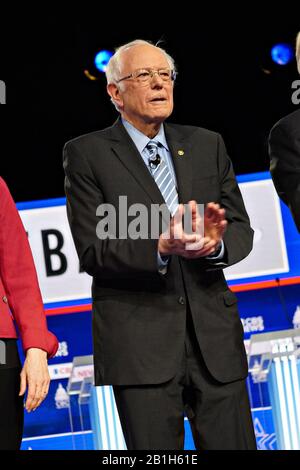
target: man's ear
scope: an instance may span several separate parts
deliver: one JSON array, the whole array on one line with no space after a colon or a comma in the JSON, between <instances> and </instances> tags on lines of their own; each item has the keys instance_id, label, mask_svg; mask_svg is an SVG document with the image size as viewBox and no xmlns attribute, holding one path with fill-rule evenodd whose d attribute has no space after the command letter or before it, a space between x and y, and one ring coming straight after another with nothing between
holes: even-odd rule
<instances>
[{"instance_id":1,"label":"man's ear","mask_svg":"<svg viewBox=\"0 0 300 470\"><path fill-rule=\"evenodd\" d=\"M116 84L112 83L111 83L107 85L107 91L109 95L114 101L118 106L121 110L123 106L123 100L121 96L119 88Z\"/></svg>"}]
</instances>

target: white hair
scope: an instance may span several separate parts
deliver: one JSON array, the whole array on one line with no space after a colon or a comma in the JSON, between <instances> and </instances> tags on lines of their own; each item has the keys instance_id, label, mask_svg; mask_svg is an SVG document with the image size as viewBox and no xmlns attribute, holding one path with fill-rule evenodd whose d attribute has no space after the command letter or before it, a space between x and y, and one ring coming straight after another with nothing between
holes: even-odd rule
<instances>
[{"instance_id":1,"label":"white hair","mask_svg":"<svg viewBox=\"0 0 300 470\"><path fill-rule=\"evenodd\" d=\"M297 66L299 74L300 74L300 32L299 32L296 39L296 54Z\"/></svg>"},{"instance_id":2,"label":"white hair","mask_svg":"<svg viewBox=\"0 0 300 470\"><path fill-rule=\"evenodd\" d=\"M158 49L165 57L167 61L169 66L171 70L176 70L174 59L163 49L157 45L153 44L149 41L138 39L123 45L116 49L115 53L110 59L107 65L105 73L106 73L107 84L116 84L121 77L120 75L121 71L121 56L123 52L133 47L141 45L146 45L154 47ZM111 100L118 111L119 110L117 105L111 97Z\"/></svg>"}]
</instances>

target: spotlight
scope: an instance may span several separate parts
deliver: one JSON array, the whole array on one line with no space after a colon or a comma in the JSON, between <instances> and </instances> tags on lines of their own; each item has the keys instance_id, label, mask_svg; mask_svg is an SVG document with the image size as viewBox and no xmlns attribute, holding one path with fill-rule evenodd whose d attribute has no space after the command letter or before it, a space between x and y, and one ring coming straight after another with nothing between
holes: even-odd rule
<instances>
[{"instance_id":1,"label":"spotlight","mask_svg":"<svg viewBox=\"0 0 300 470\"><path fill-rule=\"evenodd\" d=\"M101 50L103 51L98 52L95 58L94 62L96 67L99 71L104 73L106 69L108 63L113 54L112 52L105 50Z\"/></svg>"},{"instance_id":2,"label":"spotlight","mask_svg":"<svg viewBox=\"0 0 300 470\"><path fill-rule=\"evenodd\" d=\"M275 45L274 45L271 50L271 55L272 59L276 64L281 65L286 65L294 59L294 52L293 48L290 44L284 43L280 43Z\"/></svg>"}]
</instances>

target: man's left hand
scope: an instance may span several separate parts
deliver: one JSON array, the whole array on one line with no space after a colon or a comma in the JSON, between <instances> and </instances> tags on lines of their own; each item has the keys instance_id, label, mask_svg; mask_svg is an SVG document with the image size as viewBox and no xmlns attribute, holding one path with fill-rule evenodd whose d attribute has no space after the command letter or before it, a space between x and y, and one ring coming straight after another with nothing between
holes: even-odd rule
<instances>
[{"instance_id":1,"label":"man's left hand","mask_svg":"<svg viewBox=\"0 0 300 470\"><path fill-rule=\"evenodd\" d=\"M190 251L189 258L196 258L210 256L214 254L218 250L227 226L227 222L225 218L225 209L220 208L219 204L211 202L207 204L204 213L204 238L199 237L199 240L194 243L189 244L188 251ZM192 211L193 231L199 231L198 226L200 226L201 219L196 202L197 201L190 201L189 204ZM201 247L197 250L197 243Z\"/></svg>"}]
</instances>

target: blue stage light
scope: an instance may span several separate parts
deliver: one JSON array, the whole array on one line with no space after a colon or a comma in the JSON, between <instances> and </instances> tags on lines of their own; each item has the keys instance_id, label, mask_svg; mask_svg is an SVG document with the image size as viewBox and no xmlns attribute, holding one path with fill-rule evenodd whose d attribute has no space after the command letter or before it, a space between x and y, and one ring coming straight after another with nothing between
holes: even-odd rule
<instances>
[{"instance_id":1,"label":"blue stage light","mask_svg":"<svg viewBox=\"0 0 300 470\"><path fill-rule=\"evenodd\" d=\"M94 61L95 63L96 68L101 72L105 72L107 65L109 61L113 54L112 52L105 50L103 50L98 53L97 54Z\"/></svg>"},{"instance_id":2,"label":"blue stage light","mask_svg":"<svg viewBox=\"0 0 300 470\"><path fill-rule=\"evenodd\" d=\"M289 44L281 43L273 46L271 50L271 56L273 61L279 65L286 65L293 60L294 56L294 51L291 45Z\"/></svg>"}]
</instances>

